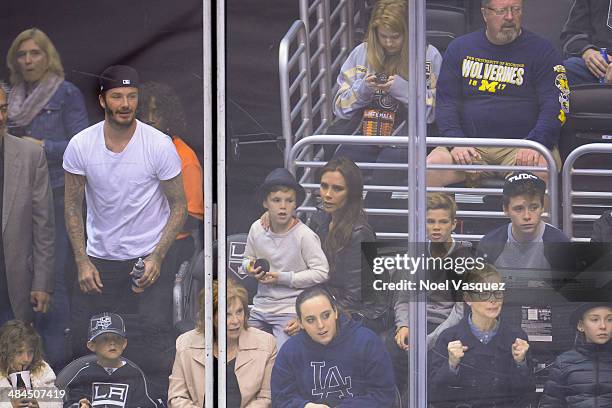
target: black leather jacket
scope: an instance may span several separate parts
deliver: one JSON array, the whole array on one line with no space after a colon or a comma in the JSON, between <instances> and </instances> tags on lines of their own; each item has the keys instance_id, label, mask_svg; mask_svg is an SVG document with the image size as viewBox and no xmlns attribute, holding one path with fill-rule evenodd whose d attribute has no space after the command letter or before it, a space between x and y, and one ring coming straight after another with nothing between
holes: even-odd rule
<instances>
[{"instance_id":1,"label":"black leather jacket","mask_svg":"<svg viewBox=\"0 0 612 408\"><path fill-rule=\"evenodd\" d=\"M369 319L374 320L389 314L390 302L387 296L382 296L374 302L362 302L361 286L361 272L362 262L365 266L366 262L361 251L361 242L374 242L376 238L373 230L366 220L362 220L354 225L350 243L337 253L334 260L330 260L330 270L327 285L342 308L347 312L360 314ZM311 219L311 226L318 235L322 243L327 239L331 217L322 211L318 211Z\"/></svg>"}]
</instances>

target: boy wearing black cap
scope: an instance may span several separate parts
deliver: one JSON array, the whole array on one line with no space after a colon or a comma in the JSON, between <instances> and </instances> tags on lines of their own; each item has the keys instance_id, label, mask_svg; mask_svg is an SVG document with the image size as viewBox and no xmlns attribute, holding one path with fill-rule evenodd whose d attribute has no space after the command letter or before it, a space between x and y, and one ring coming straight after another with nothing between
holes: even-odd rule
<instances>
[{"instance_id":1,"label":"boy wearing black cap","mask_svg":"<svg viewBox=\"0 0 612 408\"><path fill-rule=\"evenodd\" d=\"M109 406L118 407L154 407L163 406L160 401L155 401L148 393L147 381L141 370L121 358L123 352L127 344L127 339L124 322L120 315L112 313L102 313L91 318L89 329L89 339L87 343L87 348L96 354L97 361L88 363L76 373L66 386L67 398L65 406L92 407L90 406L103 407Z\"/></svg>"},{"instance_id":2,"label":"boy wearing black cap","mask_svg":"<svg viewBox=\"0 0 612 408\"><path fill-rule=\"evenodd\" d=\"M503 209L505 214L510 217L511 222L490 232L483 237L478 247L480 253L487 256L487 262L494 264L497 268L517 268L548 269L552 266L558 266L561 258L556 257L554 247L543 244L569 242L568 238L558 229L544 222L541 218L544 211L544 200L546 188L545 182L534 174L527 172L515 172L506 179L503 189Z\"/></svg>"},{"instance_id":3,"label":"boy wearing black cap","mask_svg":"<svg viewBox=\"0 0 612 408\"><path fill-rule=\"evenodd\" d=\"M558 356L551 369L549 378L545 385L544 394L538 407L545 408L572 407L612 407L612 341L612 303L606 302L581 304L575 309L570 318L570 326L577 330L574 348Z\"/></svg>"},{"instance_id":4,"label":"boy wearing black cap","mask_svg":"<svg viewBox=\"0 0 612 408\"><path fill-rule=\"evenodd\" d=\"M260 187L258 197L262 205L266 209L269 222L269 230L264 229L259 219L255 221L250 228L244 255L246 271L254 276L259 282L257 293L253 300L254 306L250 313L249 325L273 333L276 338L279 349L289 336L298 330L295 312L295 299L303 289L323 282L328 279L329 266L318 237L313 231L293 215L298 203L304 199L305 192L289 171L279 167L271 172ZM253 268L251 263L258 259L266 259L269 264L269 272L260 266Z\"/></svg>"}]
</instances>

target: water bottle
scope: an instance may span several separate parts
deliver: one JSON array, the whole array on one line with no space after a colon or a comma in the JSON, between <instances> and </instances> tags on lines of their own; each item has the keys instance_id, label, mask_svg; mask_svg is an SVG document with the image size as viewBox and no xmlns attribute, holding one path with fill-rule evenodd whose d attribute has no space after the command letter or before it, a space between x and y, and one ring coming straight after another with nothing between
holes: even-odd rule
<instances>
[{"instance_id":1,"label":"water bottle","mask_svg":"<svg viewBox=\"0 0 612 408\"><path fill-rule=\"evenodd\" d=\"M145 290L139 286L138 281L143 275L145 270L145 265L143 259L139 258L137 262L135 263L133 268L130 274L131 276L132 287L132 291L136 293L141 293Z\"/></svg>"},{"instance_id":2,"label":"water bottle","mask_svg":"<svg viewBox=\"0 0 612 408\"><path fill-rule=\"evenodd\" d=\"M607 47L606 49L605 47L600 49L600 53L602 57L607 64L609 64L609 59L607 51ZM599 80L600 85L601 84L605 84L605 76L601 78Z\"/></svg>"}]
</instances>

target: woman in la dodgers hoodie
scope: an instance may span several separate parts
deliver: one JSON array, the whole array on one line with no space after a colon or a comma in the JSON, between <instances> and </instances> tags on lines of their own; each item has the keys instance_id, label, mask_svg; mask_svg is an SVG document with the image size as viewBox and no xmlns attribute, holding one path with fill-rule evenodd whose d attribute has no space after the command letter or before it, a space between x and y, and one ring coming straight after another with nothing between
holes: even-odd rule
<instances>
[{"instance_id":1,"label":"woman in la dodgers hoodie","mask_svg":"<svg viewBox=\"0 0 612 408\"><path fill-rule=\"evenodd\" d=\"M271 386L272 392L272 407L277 408L283 407L308 408L315 406L363 408L369 407L384 408L392 406L395 396L395 386L391 361L380 339L371 331L358 322L340 314L328 292L320 287L312 287L301 293L296 300L296 310L300 324L304 330L287 341L279 352L272 374Z\"/></svg>"}]
</instances>

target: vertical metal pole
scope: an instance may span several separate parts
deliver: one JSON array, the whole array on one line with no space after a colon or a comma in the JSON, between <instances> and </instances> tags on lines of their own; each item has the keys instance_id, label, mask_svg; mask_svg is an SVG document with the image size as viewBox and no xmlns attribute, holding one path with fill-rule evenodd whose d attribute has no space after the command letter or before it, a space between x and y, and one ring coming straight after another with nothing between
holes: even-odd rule
<instances>
[{"instance_id":1,"label":"vertical metal pole","mask_svg":"<svg viewBox=\"0 0 612 408\"><path fill-rule=\"evenodd\" d=\"M344 16L341 23L346 23L346 30L347 34L342 36L343 39L342 44L343 50L346 49L349 53L354 45L354 5L353 0L346 0L346 8L345 6L346 17L346 21L344 21ZM347 38L346 42L345 43L344 38ZM343 17L345 14L341 13Z\"/></svg>"},{"instance_id":2,"label":"vertical metal pole","mask_svg":"<svg viewBox=\"0 0 612 408\"><path fill-rule=\"evenodd\" d=\"M332 58L331 53L331 9L330 0L324 0L318 9L318 19L323 21L323 30L319 32L318 43L317 49L323 46L324 52L319 58L319 72L323 71L324 75L319 88L320 97L323 97L325 102L321 107L321 121L326 123L328 127L331 123L332 101L332 96L330 93L332 88L331 73Z\"/></svg>"},{"instance_id":3,"label":"vertical metal pole","mask_svg":"<svg viewBox=\"0 0 612 408\"><path fill-rule=\"evenodd\" d=\"M310 16L308 10L309 12L309 0L300 0L299 5L300 18L303 22L305 26L306 31L309 36L310 33Z\"/></svg>"},{"instance_id":4,"label":"vertical metal pole","mask_svg":"<svg viewBox=\"0 0 612 408\"><path fill-rule=\"evenodd\" d=\"M410 103L408 109L409 161L410 165L408 177L410 189L409 194L409 230L410 251L413 256L422 255L419 252L423 247L417 243L424 243L426 239L425 233L426 173L426 102L425 61L426 55L425 32L425 0L410 0L408 4L409 50L409 97ZM415 346L410 348L409 407L414 408L427 408L427 348L426 337L427 333L426 298L426 293L417 292L415 301L410 303L410 344ZM417 280L425 279L425 269L417 270L416 276Z\"/></svg>"},{"instance_id":5,"label":"vertical metal pole","mask_svg":"<svg viewBox=\"0 0 612 408\"><path fill-rule=\"evenodd\" d=\"M213 256L212 252L213 230L213 169L212 164L214 160L213 154L212 131L213 124L212 101L212 60L211 56L212 42L212 13L210 1L204 1L203 6L203 73L204 125L203 129L204 147L203 163L204 189L204 268L205 274L204 278L205 298L204 316L205 358L205 367L213 367L213 329L212 274ZM210 408L214 406L213 396L214 392L214 376L206 376L205 391L205 407Z\"/></svg>"},{"instance_id":6,"label":"vertical metal pole","mask_svg":"<svg viewBox=\"0 0 612 408\"><path fill-rule=\"evenodd\" d=\"M415 8L416 42L417 57L415 61L416 71L416 89L417 131L415 135L417 139L417 165L413 167L417 171L416 209L414 223L417 228L417 242L426 243L426 191L427 187L426 176L426 153L427 149L426 142L427 133L426 112L426 75L425 71L426 53L426 0L416 0ZM426 292L418 292L417 313L418 319L417 328L418 332L417 345L418 349L417 366L417 377L416 381L418 406L422 408L427 408L427 325ZM427 280L426 269L421 269L417 271L417 280Z\"/></svg>"},{"instance_id":7,"label":"vertical metal pole","mask_svg":"<svg viewBox=\"0 0 612 408\"><path fill-rule=\"evenodd\" d=\"M407 107L408 114L407 125L407 134L409 138L408 153L408 163L413 165L408 167L408 185L409 189L408 196L408 252L411 257L416 255L417 240L416 223L416 174L414 170L417 163L416 134L417 128L416 93L416 63L418 65L416 47L416 26L413 22L416 10L415 0L409 0L407 5L408 49L408 61L409 103ZM409 392L408 408L416 408L418 403L418 353L419 349L417 328L418 322L416 296L412 295L409 307L409 342L411 346L409 350L409 376L408 380Z\"/></svg>"},{"instance_id":8,"label":"vertical metal pole","mask_svg":"<svg viewBox=\"0 0 612 408\"><path fill-rule=\"evenodd\" d=\"M217 0L216 38L217 42L216 76L217 92L217 170L218 233L217 237L218 247L218 262L217 266L218 288L218 328L217 332L218 340L218 408L226 408L226 287L226 190L225 163L226 131L225 76L225 0Z\"/></svg>"}]
</instances>

